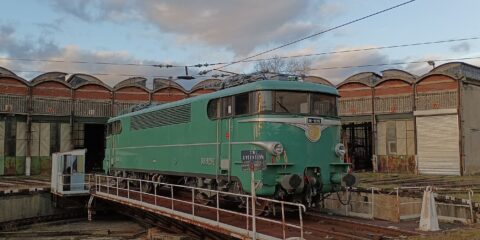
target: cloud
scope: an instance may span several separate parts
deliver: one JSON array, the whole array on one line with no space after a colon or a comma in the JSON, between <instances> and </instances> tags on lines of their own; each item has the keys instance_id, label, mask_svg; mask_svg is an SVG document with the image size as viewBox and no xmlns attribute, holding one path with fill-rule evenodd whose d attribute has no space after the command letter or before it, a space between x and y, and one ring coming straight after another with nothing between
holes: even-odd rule
<instances>
[{"instance_id":1,"label":"cloud","mask_svg":"<svg viewBox=\"0 0 480 240\"><path fill-rule=\"evenodd\" d=\"M457 44L450 47L451 50L457 53L467 53L469 52L471 47L469 43L467 42L464 42Z\"/></svg>"},{"instance_id":2,"label":"cloud","mask_svg":"<svg viewBox=\"0 0 480 240\"><path fill-rule=\"evenodd\" d=\"M92 11L91 4L95 1L89 0L77 0L67 1L59 0L55 0L50 2L55 9L65 12L78 18L87 21L92 21L96 18L95 17L92 13L93 9Z\"/></svg>"},{"instance_id":3,"label":"cloud","mask_svg":"<svg viewBox=\"0 0 480 240\"><path fill-rule=\"evenodd\" d=\"M5 25L0 25L0 56L14 58L57 60L65 60L65 62L31 61L20 61L4 60L0 61L0 66L13 70L17 70L16 74L27 79L31 79L43 72L57 71L69 73L84 73L93 75L99 74L97 77L109 85L112 86L121 81L130 77L125 75L131 75L144 76L150 78L176 76L185 74L183 68L158 68L150 66L136 66L120 65L98 64L99 63L134 63L146 65L161 64L154 61L136 58L127 52L117 51L91 51L79 48L78 46L72 45L61 47L57 45L52 41L44 38L32 39L18 39L15 35L15 31L12 27ZM89 63L83 64L68 63L72 61L83 61ZM195 74L194 69L190 74ZM179 65L175 63L168 64Z\"/></svg>"},{"instance_id":4,"label":"cloud","mask_svg":"<svg viewBox=\"0 0 480 240\"><path fill-rule=\"evenodd\" d=\"M324 17L338 11L339 5L329 4L323 8L324 1L294 1L290 0L264 1L251 0L235 1L218 1L214 0L196 1L188 1L184 0L172 1L144 0L133 1L123 0L73 0L69 1L59 0L52 0L52 5L55 9L88 22L105 21L119 22L140 21L153 25L162 33L174 33L177 37L177 44L196 42L204 42L212 46L225 48L233 51L239 55L246 55L257 48L271 44L284 43L312 33L315 29L322 29L318 22L323 22ZM315 10L315 15L311 13Z\"/></svg>"}]
</instances>

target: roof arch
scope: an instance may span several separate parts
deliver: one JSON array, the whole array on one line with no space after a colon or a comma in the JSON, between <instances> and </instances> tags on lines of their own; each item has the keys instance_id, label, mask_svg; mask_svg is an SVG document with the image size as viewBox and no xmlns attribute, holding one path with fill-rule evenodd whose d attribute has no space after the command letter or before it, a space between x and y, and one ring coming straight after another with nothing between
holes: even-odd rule
<instances>
[{"instance_id":1,"label":"roof arch","mask_svg":"<svg viewBox=\"0 0 480 240\"><path fill-rule=\"evenodd\" d=\"M460 80L460 77L454 75L449 73L441 72L430 72L428 73L423 75L419 77L415 84L419 84L420 83L427 78L433 76L445 76L453 79L454 80Z\"/></svg>"},{"instance_id":2,"label":"roof arch","mask_svg":"<svg viewBox=\"0 0 480 240\"><path fill-rule=\"evenodd\" d=\"M133 77L124 80L116 84L113 88L115 91L119 90L123 88L130 87L135 87L140 88L146 91L146 92L150 92L146 85L147 79L142 77Z\"/></svg>"},{"instance_id":3,"label":"roof arch","mask_svg":"<svg viewBox=\"0 0 480 240\"><path fill-rule=\"evenodd\" d=\"M376 73L372 72L362 72L353 75L349 77L342 82L337 85L337 88L349 83L358 83L370 87L374 86L376 82L378 82L381 78L381 76Z\"/></svg>"},{"instance_id":4,"label":"roof arch","mask_svg":"<svg viewBox=\"0 0 480 240\"><path fill-rule=\"evenodd\" d=\"M456 61L458 62L450 62L444 63L430 70L429 73L436 72L446 72L453 69L458 68L462 65L466 64L466 63ZM471 64L470 66L472 66Z\"/></svg>"},{"instance_id":5,"label":"roof arch","mask_svg":"<svg viewBox=\"0 0 480 240\"><path fill-rule=\"evenodd\" d=\"M158 78L154 78L153 81L153 92L155 92L161 89L168 88L172 88L177 89L185 93L187 93L187 92L181 85L170 79Z\"/></svg>"},{"instance_id":6,"label":"roof arch","mask_svg":"<svg viewBox=\"0 0 480 240\"><path fill-rule=\"evenodd\" d=\"M0 75L8 75L17 76L15 73L8 69L0 66Z\"/></svg>"},{"instance_id":7,"label":"roof arch","mask_svg":"<svg viewBox=\"0 0 480 240\"><path fill-rule=\"evenodd\" d=\"M211 89L216 90L215 86L219 86L222 82L222 80L220 79L212 78L214 79L209 79L203 80L195 84L190 90L190 92L194 92L201 89Z\"/></svg>"},{"instance_id":8,"label":"roof arch","mask_svg":"<svg viewBox=\"0 0 480 240\"><path fill-rule=\"evenodd\" d=\"M382 71L381 70L382 76L382 80L385 79L399 79L406 80L412 83L415 81L418 76L415 75L406 71L398 69L387 69Z\"/></svg>"},{"instance_id":9,"label":"roof arch","mask_svg":"<svg viewBox=\"0 0 480 240\"><path fill-rule=\"evenodd\" d=\"M99 85L104 87L110 91L112 91L111 87L107 85L97 78L91 75L79 73L75 74L74 74L68 78L67 82L73 87L71 88L77 89L81 87L81 86L90 85Z\"/></svg>"},{"instance_id":10,"label":"roof arch","mask_svg":"<svg viewBox=\"0 0 480 240\"><path fill-rule=\"evenodd\" d=\"M64 81L66 80L65 77L69 74L62 72L48 72L38 76L31 80L31 85L34 86L35 86L41 83L49 81L52 81L60 83L70 88L71 86L68 82Z\"/></svg>"},{"instance_id":11,"label":"roof arch","mask_svg":"<svg viewBox=\"0 0 480 240\"><path fill-rule=\"evenodd\" d=\"M379 86L385 82L394 80L395 81L401 81L407 83L408 85L412 85L416 82L417 76L405 71L398 69L388 69L382 71L382 78L373 85L375 87Z\"/></svg>"},{"instance_id":12,"label":"roof arch","mask_svg":"<svg viewBox=\"0 0 480 240\"><path fill-rule=\"evenodd\" d=\"M450 62L442 64L431 70L429 73L439 72L446 73L452 75L457 79L464 77L477 80L478 79L480 79L480 68L477 66L472 65L464 62L460 62L459 61L455 62Z\"/></svg>"},{"instance_id":13,"label":"roof arch","mask_svg":"<svg viewBox=\"0 0 480 240\"><path fill-rule=\"evenodd\" d=\"M7 78L14 79L20 82L28 87L30 87L31 83L26 80L25 79L14 74L13 75L7 74L6 75L0 74L0 78Z\"/></svg>"},{"instance_id":14,"label":"roof arch","mask_svg":"<svg viewBox=\"0 0 480 240\"><path fill-rule=\"evenodd\" d=\"M317 76L306 76L304 79L304 81L315 83L322 84L329 86L335 87L335 85L328 80L324 78Z\"/></svg>"}]
</instances>

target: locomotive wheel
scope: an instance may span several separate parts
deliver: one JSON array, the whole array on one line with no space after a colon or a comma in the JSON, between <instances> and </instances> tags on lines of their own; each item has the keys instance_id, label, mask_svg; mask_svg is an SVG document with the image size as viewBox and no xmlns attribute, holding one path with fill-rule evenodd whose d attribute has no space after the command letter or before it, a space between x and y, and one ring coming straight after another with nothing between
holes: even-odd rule
<instances>
[{"instance_id":1,"label":"locomotive wheel","mask_svg":"<svg viewBox=\"0 0 480 240\"><path fill-rule=\"evenodd\" d=\"M153 184L148 182L142 182L142 192L147 193L152 193L153 189Z\"/></svg>"},{"instance_id":2,"label":"locomotive wheel","mask_svg":"<svg viewBox=\"0 0 480 240\"><path fill-rule=\"evenodd\" d=\"M121 189L127 189L127 181L125 180L120 180L118 184L118 187Z\"/></svg>"},{"instance_id":3,"label":"locomotive wheel","mask_svg":"<svg viewBox=\"0 0 480 240\"><path fill-rule=\"evenodd\" d=\"M256 216L260 216L265 215L265 216L269 215L269 205L267 201L263 200L259 200L257 199L255 207L255 214ZM250 213L252 212L252 208L250 206Z\"/></svg>"},{"instance_id":4,"label":"locomotive wheel","mask_svg":"<svg viewBox=\"0 0 480 240\"><path fill-rule=\"evenodd\" d=\"M198 192L195 196L195 203L196 203L207 206L208 205L210 204L211 200L211 199L207 194L200 192Z\"/></svg>"}]
</instances>

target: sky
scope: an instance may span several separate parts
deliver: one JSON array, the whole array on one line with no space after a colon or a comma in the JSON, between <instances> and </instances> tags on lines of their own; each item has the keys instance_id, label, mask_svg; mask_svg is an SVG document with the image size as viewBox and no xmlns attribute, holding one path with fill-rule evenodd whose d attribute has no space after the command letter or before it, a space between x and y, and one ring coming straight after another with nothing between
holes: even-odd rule
<instances>
[{"instance_id":1,"label":"sky","mask_svg":"<svg viewBox=\"0 0 480 240\"><path fill-rule=\"evenodd\" d=\"M0 65L29 80L45 72L54 71L93 74L111 86L133 75L150 78L184 75L184 68L161 68L143 65L170 64L178 66L235 61L367 15L401 3L407 0L251 0L189 0L164 1L160 0L3 0L0 10ZM480 37L479 18L480 0L417 0L406 5L289 46L258 57L262 58L326 52L453 39ZM332 69L327 70L323 68L462 58L479 58L464 61L480 67L480 39L437 44L337 54L330 54L307 58L312 69L308 74L323 77L337 84L355 73L368 71L377 72L390 68L402 69L418 75L425 74L432 67L425 63ZM234 64L223 69L232 72L246 74L255 70L255 62ZM205 77L179 82L187 88ZM61 62L27 61L13 61L10 59L58 60ZM190 75L213 67L189 68ZM105 63L138 64L135 66L94 64L100 62ZM88 63L78 64L71 61L82 61ZM437 65L444 63L438 60Z\"/></svg>"}]
</instances>

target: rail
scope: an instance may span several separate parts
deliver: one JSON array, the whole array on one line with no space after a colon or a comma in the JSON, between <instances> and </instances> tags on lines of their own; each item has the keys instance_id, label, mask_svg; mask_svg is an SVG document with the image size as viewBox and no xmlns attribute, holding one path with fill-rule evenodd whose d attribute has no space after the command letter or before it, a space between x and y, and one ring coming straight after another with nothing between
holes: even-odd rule
<instances>
[{"instance_id":1,"label":"rail","mask_svg":"<svg viewBox=\"0 0 480 240\"><path fill-rule=\"evenodd\" d=\"M194 223L210 224L211 227L248 238L267 239L275 238L280 239L285 239L295 237L302 239L304 238L303 221L303 212L306 210L303 204L280 201L261 197L256 197L256 202L260 202L264 204L270 204L275 206L274 212L278 213L276 208L280 207L281 218L277 217L272 218L261 216L251 212L250 203L252 199L249 195L227 192L177 184L163 183L147 180L101 175L95 175L95 195L100 196L105 195L128 201L138 202L143 207L154 209L168 209L170 213L184 216L188 214L187 219ZM236 207L228 206L229 201L221 201L221 199L231 199L233 198L240 199L242 203L242 207ZM266 226L266 228L257 229L257 234L253 232L251 227L254 222L263 222L262 226ZM286 218L287 213L290 217L293 211L285 211L288 209L298 211L298 219ZM283 231L279 234L274 226L280 226ZM208 200L202 199L197 199L198 196L209 196ZM185 217L179 220L185 221Z\"/></svg>"}]
</instances>

